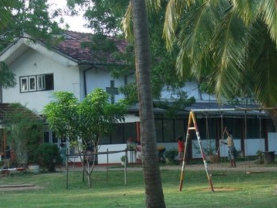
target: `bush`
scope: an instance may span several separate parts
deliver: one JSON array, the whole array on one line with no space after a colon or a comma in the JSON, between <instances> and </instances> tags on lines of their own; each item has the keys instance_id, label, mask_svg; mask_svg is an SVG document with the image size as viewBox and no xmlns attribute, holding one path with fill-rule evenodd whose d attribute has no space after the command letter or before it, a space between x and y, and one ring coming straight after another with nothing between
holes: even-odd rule
<instances>
[{"instance_id":1,"label":"bush","mask_svg":"<svg viewBox=\"0 0 277 208\"><path fill-rule=\"evenodd\" d=\"M45 168L50 172L54 172L55 170L56 165L62 164L62 159L58 148L55 144L51 144L45 143L39 146L36 152L37 160L38 164L43 168Z\"/></svg>"},{"instance_id":2,"label":"bush","mask_svg":"<svg viewBox=\"0 0 277 208\"><path fill-rule=\"evenodd\" d=\"M178 154L178 153L177 149L171 149L167 151L165 151L165 156L166 160L170 163L172 163L176 162L175 159Z\"/></svg>"}]
</instances>

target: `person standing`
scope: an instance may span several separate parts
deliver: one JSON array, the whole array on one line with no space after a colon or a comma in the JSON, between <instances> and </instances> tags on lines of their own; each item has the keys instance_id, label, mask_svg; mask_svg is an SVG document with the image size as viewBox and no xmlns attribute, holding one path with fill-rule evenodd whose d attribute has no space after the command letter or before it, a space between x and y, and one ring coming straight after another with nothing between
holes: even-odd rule
<instances>
[{"instance_id":1,"label":"person standing","mask_svg":"<svg viewBox=\"0 0 277 208\"><path fill-rule=\"evenodd\" d=\"M182 161L184 156L184 143L183 138L184 137L180 136L177 138L178 150L178 160Z\"/></svg>"},{"instance_id":2,"label":"person standing","mask_svg":"<svg viewBox=\"0 0 277 208\"><path fill-rule=\"evenodd\" d=\"M230 161L231 168L232 167L236 167L235 154L236 150L235 148L233 139L231 130L227 131L229 130L226 129L227 138L226 141L222 141L222 143L227 145L228 149L228 158Z\"/></svg>"}]
</instances>

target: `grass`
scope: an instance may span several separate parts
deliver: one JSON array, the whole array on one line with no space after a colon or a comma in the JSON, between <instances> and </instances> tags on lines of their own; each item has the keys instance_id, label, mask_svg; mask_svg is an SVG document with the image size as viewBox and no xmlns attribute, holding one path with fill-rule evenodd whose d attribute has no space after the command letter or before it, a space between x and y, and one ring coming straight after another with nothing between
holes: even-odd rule
<instances>
[{"instance_id":1,"label":"grass","mask_svg":"<svg viewBox=\"0 0 277 208\"><path fill-rule=\"evenodd\" d=\"M81 183L81 174L77 172L70 172L69 177L70 181L69 186L69 190L65 190L65 174L60 172L58 173L33 175L29 174L16 175L7 177L0 178L0 185L7 184L34 184L45 188L41 190L24 191L0 192L0 208L61 208L65 207L72 208L81 207L104 208L108 207L139 208L144 207L144 193L143 176L141 171L128 171L128 183L125 187L123 183L123 171L109 171L109 179L106 181L106 172L95 172L93 179L93 188L89 189L86 184ZM162 173L163 186L166 204L168 208L199 207L203 207L207 208L212 207L237 207L266 208L277 207L277 172L271 172L247 175L241 172L229 172L226 176L214 177L213 180L215 188L225 188L226 190L213 193L207 189L208 185L204 171L191 171L186 172L183 191L178 192L179 176L179 171L175 170L163 170Z\"/></svg>"}]
</instances>

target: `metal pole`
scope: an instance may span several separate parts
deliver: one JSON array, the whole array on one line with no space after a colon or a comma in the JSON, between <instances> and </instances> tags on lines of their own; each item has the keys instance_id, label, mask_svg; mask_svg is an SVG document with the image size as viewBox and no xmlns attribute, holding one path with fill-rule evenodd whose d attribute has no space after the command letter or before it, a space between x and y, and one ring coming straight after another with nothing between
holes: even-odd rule
<instances>
[{"instance_id":1,"label":"metal pole","mask_svg":"<svg viewBox=\"0 0 277 208\"><path fill-rule=\"evenodd\" d=\"M125 158L124 169L124 183L126 186L127 182L127 164L128 160L127 153L127 148L125 151L125 156L126 160Z\"/></svg>"},{"instance_id":2,"label":"metal pole","mask_svg":"<svg viewBox=\"0 0 277 208\"><path fill-rule=\"evenodd\" d=\"M66 189L68 189L68 170L69 172L68 167L68 154L66 154Z\"/></svg>"},{"instance_id":3,"label":"metal pole","mask_svg":"<svg viewBox=\"0 0 277 208\"><path fill-rule=\"evenodd\" d=\"M109 173L108 174L109 170L109 166L108 168L109 164L109 151L107 147L107 159L106 172L106 179L108 182L108 175Z\"/></svg>"}]
</instances>

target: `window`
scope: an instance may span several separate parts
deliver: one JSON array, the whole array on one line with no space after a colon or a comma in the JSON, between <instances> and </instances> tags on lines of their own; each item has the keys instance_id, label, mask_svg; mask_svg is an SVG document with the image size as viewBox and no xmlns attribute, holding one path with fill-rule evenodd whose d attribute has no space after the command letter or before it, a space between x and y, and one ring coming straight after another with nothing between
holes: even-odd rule
<instances>
[{"instance_id":1,"label":"window","mask_svg":"<svg viewBox=\"0 0 277 208\"><path fill-rule=\"evenodd\" d=\"M28 77L21 77L20 80L20 88L21 92L28 92Z\"/></svg>"},{"instance_id":2,"label":"window","mask_svg":"<svg viewBox=\"0 0 277 208\"><path fill-rule=\"evenodd\" d=\"M111 135L112 139L112 144L120 144L125 143L123 136L124 134L124 124L116 124L113 126L115 126L113 130Z\"/></svg>"},{"instance_id":3,"label":"window","mask_svg":"<svg viewBox=\"0 0 277 208\"><path fill-rule=\"evenodd\" d=\"M29 76L29 91L36 91L36 77L34 76Z\"/></svg>"},{"instance_id":4,"label":"window","mask_svg":"<svg viewBox=\"0 0 277 208\"><path fill-rule=\"evenodd\" d=\"M38 75L37 78L37 90L45 90L45 75Z\"/></svg>"},{"instance_id":5,"label":"window","mask_svg":"<svg viewBox=\"0 0 277 208\"><path fill-rule=\"evenodd\" d=\"M43 74L39 75L36 75L20 77L20 92L30 92L48 90L53 90L54 88L54 83L53 74Z\"/></svg>"},{"instance_id":6,"label":"window","mask_svg":"<svg viewBox=\"0 0 277 208\"><path fill-rule=\"evenodd\" d=\"M53 90L54 89L54 85L53 74L45 74L45 90Z\"/></svg>"}]
</instances>

